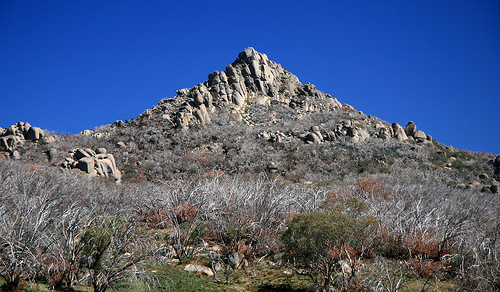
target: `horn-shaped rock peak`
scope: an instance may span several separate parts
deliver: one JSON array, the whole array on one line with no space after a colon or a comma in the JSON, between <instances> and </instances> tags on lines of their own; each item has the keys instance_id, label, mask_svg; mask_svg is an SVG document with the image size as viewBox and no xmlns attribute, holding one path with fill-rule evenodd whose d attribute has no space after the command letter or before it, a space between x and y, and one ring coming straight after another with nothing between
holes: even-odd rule
<instances>
[{"instance_id":1,"label":"horn-shaped rock peak","mask_svg":"<svg viewBox=\"0 0 500 292\"><path fill-rule=\"evenodd\" d=\"M341 107L340 103L329 95L316 90L313 84L301 84L298 78L278 64L268 59L267 55L257 52L253 47L247 47L232 64L227 65L225 71L216 71L208 75L208 80L189 89L176 90L177 96L172 99L163 99L152 112L162 111L162 117L176 127L188 127L193 124L210 124L211 118L217 108L228 106L234 107L235 111L241 110L249 99L268 106L272 100L288 105L293 108L304 106L307 98L324 99L332 108Z\"/></svg>"}]
</instances>

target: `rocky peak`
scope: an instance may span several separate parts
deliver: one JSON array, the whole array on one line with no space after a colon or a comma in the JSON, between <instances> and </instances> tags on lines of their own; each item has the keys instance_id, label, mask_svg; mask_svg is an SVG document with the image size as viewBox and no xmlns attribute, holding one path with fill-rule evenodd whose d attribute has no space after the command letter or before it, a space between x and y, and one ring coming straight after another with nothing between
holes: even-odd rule
<instances>
[{"instance_id":1,"label":"rocky peak","mask_svg":"<svg viewBox=\"0 0 500 292\"><path fill-rule=\"evenodd\" d=\"M247 89L252 93L257 93L271 97L278 97L280 93L283 93L287 90L292 93L301 84L298 78L281 67L281 65L269 60L266 54L257 52L253 48L249 47L244 50L246 51L241 52L236 60L231 64L227 66L225 72L229 79L229 85L240 83L242 89Z\"/></svg>"},{"instance_id":2,"label":"rocky peak","mask_svg":"<svg viewBox=\"0 0 500 292\"><path fill-rule=\"evenodd\" d=\"M356 142L362 142L371 137L387 140L393 138L403 141L409 140L421 143L432 141L432 137L417 129L415 123L410 122L405 128L396 123L391 124L367 116L346 104L342 104L335 98L316 89L313 84L302 84L297 77L275 62L268 59L267 55L259 52L248 46L231 64L227 65L225 71L216 71L208 74L208 80L189 89L178 90L176 97L163 100L155 107L145 112L134 121L146 126L151 123L165 127L187 129L193 126L210 124L213 119L219 123L233 123L236 119L250 126L266 123L285 122L275 116L277 112L288 112L287 120L300 120L319 114L336 112L338 123L332 127L321 130L315 128L319 125L311 124L311 131L303 131L295 136L308 144L317 144L327 141L334 141L340 137L345 137ZM262 132L261 138L273 142L279 142L293 134L283 136L283 133ZM261 118L268 115L271 119Z\"/></svg>"},{"instance_id":3,"label":"rocky peak","mask_svg":"<svg viewBox=\"0 0 500 292\"><path fill-rule=\"evenodd\" d=\"M257 52L253 47L247 47L244 51L239 53L238 57L235 61L234 63L245 63L249 64L254 60L258 60L256 61L263 60L268 61L267 55L262 53Z\"/></svg>"},{"instance_id":4,"label":"rocky peak","mask_svg":"<svg viewBox=\"0 0 500 292\"><path fill-rule=\"evenodd\" d=\"M311 84L301 84L297 77L283 68L278 64L268 59L266 55L258 52L251 47L247 47L232 64L227 65L225 71L216 71L208 75L208 80L190 89L182 89L177 91L177 96L172 99L164 99L154 108L146 112L138 118L151 117L169 121L169 124L175 127L187 128L194 124L205 124L210 123L211 119L217 108L227 107L232 110L237 119L241 119L241 113L248 102L257 102L263 105L269 105L273 100L296 109L304 108L311 110L318 106L318 101L311 103L307 100L314 99L319 100L324 104L319 106L331 109L342 107L340 103L329 95L319 91Z\"/></svg>"}]
</instances>

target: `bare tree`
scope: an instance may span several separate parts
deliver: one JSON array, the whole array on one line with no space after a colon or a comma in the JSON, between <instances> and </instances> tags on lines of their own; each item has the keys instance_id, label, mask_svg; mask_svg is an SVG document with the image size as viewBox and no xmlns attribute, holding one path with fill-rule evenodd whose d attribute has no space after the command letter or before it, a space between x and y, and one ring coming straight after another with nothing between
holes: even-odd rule
<instances>
[{"instance_id":1,"label":"bare tree","mask_svg":"<svg viewBox=\"0 0 500 292\"><path fill-rule=\"evenodd\" d=\"M95 292L102 292L119 281L129 278L146 278L151 277L140 265L157 251L155 244L150 241L151 236L138 226L137 223L126 218L116 217L102 217L100 218L93 218L88 224L85 231L80 238L83 244L80 261L81 267L85 268L88 272L87 276L94 289Z\"/></svg>"},{"instance_id":2,"label":"bare tree","mask_svg":"<svg viewBox=\"0 0 500 292\"><path fill-rule=\"evenodd\" d=\"M0 200L2 204L0 208L0 275L6 279L6 290L13 290L19 285L20 281L25 279L32 280L41 272L42 265L41 260L46 251L46 242L45 232L51 224L51 216L59 202L54 195L56 187L34 171L25 168L23 172L11 171L3 174L3 182L0 193Z\"/></svg>"},{"instance_id":3,"label":"bare tree","mask_svg":"<svg viewBox=\"0 0 500 292\"><path fill-rule=\"evenodd\" d=\"M85 243L81 239L84 231L85 223L89 220L88 213L85 209L73 205L62 213L62 215L53 219L53 228L47 234L48 244L49 244L46 258L44 262L44 271L53 289L58 289L64 286L73 286L78 280L80 272L80 263L81 253Z\"/></svg>"}]
</instances>

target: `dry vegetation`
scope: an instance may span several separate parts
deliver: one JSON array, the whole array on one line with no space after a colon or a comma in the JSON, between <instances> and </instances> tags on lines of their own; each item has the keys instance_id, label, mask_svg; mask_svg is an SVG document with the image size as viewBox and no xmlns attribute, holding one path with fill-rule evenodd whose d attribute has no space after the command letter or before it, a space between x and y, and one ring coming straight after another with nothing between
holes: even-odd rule
<instances>
[{"instance_id":1,"label":"dry vegetation","mask_svg":"<svg viewBox=\"0 0 500 292\"><path fill-rule=\"evenodd\" d=\"M0 163L0 192L2 205L0 211L0 273L4 280L3 289L9 291L39 283L53 289L83 285L93 286L95 291L103 291L131 278L143 281L153 290L169 289L168 280L152 272L154 266L174 269L175 261L199 263L213 268L216 273L205 280L219 282L223 290L231 289L242 275L235 270L234 255L242 254L247 260L247 271L258 269L264 262L275 270L291 268L296 277L308 276L313 280L299 289L335 289L339 291L409 291L415 282L425 286L417 289L443 289L466 291L494 291L500 288L499 238L500 234L500 197L491 194L449 187L442 184L416 184L410 174L398 176L393 182L386 174L346 177L342 183L313 185L295 184L276 175L227 175L221 172L211 172L188 179L177 178L160 182L125 182L118 186L109 181L61 171L43 164L25 165L21 162L2 159ZM267 282L257 286L245 286L250 290L293 289L283 283L277 284ZM323 242L314 240L329 238L333 241Z\"/></svg>"},{"instance_id":2,"label":"dry vegetation","mask_svg":"<svg viewBox=\"0 0 500 292\"><path fill-rule=\"evenodd\" d=\"M136 119L97 128L88 135L55 135L55 143L27 142L17 148L22 159L15 161L0 155L0 284L4 290L49 289L69 291L92 287L94 291L164 290L179 291L205 290L214 291L498 291L500 287L500 197L488 188L500 179L500 168L491 154L458 150L435 141L423 143L376 138L371 124L384 122L347 108L299 116L289 107L272 102L269 106L247 104L244 121L237 121L221 107L208 126L194 126L186 130L175 129L166 122L142 115ZM122 183L117 186L113 180L91 177L77 170L69 171L58 168L72 149L104 147L113 154L122 173ZM299 135L315 126L327 137L326 131L347 120L373 135L364 142L355 142L347 136L340 136L315 144L307 144ZM206 276L194 277L181 269L190 263L204 267Z\"/></svg>"}]
</instances>

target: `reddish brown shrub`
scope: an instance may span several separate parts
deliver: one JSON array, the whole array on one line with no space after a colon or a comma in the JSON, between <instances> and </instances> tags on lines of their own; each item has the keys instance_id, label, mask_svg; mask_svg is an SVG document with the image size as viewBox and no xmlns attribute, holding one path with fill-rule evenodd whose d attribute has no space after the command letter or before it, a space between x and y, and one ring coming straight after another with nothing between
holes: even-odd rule
<instances>
[{"instance_id":1,"label":"reddish brown shrub","mask_svg":"<svg viewBox=\"0 0 500 292\"><path fill-rule=\"evenodd\" d=\"M137 216L149 226L149 228L156 229L160 229L165 228L165 224L167 220L167 216L163 210L159 210L155 212L148 210L141 210L136 213L136 217Z\"/></svg>"},{"instance_id":2,"label":"reddish brown shrub","mask_svg":"<svg viewBox=\"0 0 500 292\"><path fill-rule=\"evenodd\" d=\"M294 183L298 183L303 179L303 175L300 173L289 173L285 175L285 179Z\"/></svg>"},{"instance_id":3,"label":"reddish brown shrub","mask_svg":"<svg viewBox=\"0 0 500 292\"><path fill-rule=\"evenodd\" d=\"M429 259L424 259L421 257L417 257L419 258L415 258L410 261L410 266L415 273L420 277L427 278L434 277L438 275L439 268L441 267L441 262L437 261L433 261Z\"/></svg>"},{"instance_id":4,"label":"reddish brown shrub","mask_svg":"<svg viewBox=\"0 0 500 292\"><path fill-rule=\"evenodd\" d=\"M198 211L195 206L185 203L183 203L176 207L175 211L176 219L179 224L185 222L193 222L197 215L198 215Z\"/></svg>"},{"instance_id":5,"label":"reddish brown shrub","mask_svg":"<svg viewBox=\"0 0 500 292\"><path fill-rule=\"evenodd\" d=\"M439 243L431 238L430 234L404 234L404 238L405 246L410 250L411 255L420 256L426 259L439 260Z\"/></svg>"},{"instance_id":6,"label":"reddish brown shrub","mask_svg":"<svg viewBox=\"0 0 500 292\"><path fill-rule=\"evenodd\" d=\"M393 192L391 188L384 185L384 183L379 180L372 177L373 176L368 176L358 180L358 184L357 189L358 192L365 197L369 197L369 198L377 200L377 199L382 200L392 200L393 196Z\"/></svg>"},{"instance_id":7,"label":"reddish brown shrub","mask_svg":"<svg viewBox=\"0 0 500 292\"><path fill-rule=\"evenodd\" d=\"M197 159L200 164L204 165L208 164L208 159L206 157L202 156Z\"/></svg>"},{"instance_id":8,"label":"reddish brown shrub","mask_svg":"<svg viewBox=\"0 0 500 292\"><path fill-rule=\"evenodd\" d=\"M425 259L430 259L436 261L440 260L439 251L439 243L437 240L433 239L431 235L426 233L406 233L390 232L388 228L384 226L381 226L375 241L378 248L379 253L384 256L390 258L410 259L419 256Z\"/></svg>"},{"instance_id":9,"label":"reddish brown shrub","mask_svg":"<svg viewBox=\"0 0 500 292\"><path fill-rule=\"evenodd\" d=\"M39 166L32 164L26 164L25 166L33 170L38 171L40 169Z\"/></svg>"}]
</instances>

